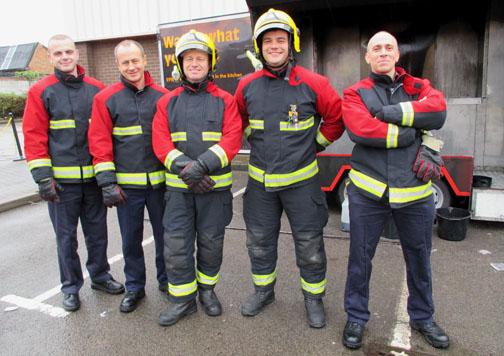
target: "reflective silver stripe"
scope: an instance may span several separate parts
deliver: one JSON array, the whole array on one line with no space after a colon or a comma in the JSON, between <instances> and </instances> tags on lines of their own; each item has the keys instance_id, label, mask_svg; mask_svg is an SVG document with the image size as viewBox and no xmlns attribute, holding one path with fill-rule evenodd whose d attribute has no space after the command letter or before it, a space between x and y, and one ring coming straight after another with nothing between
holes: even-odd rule
<instances>
[{"instance_id":1,"label":"reflective silver stripe","mask_svg":"<svg viewBox=\"0 0 504 356\"><path fill-rule=\"evenodd\" d=\"M248 139L248 138L252 132L252 129L250 125L249 126L248 125L244 131L244 134L247 139Z\"/></svg>"},{"instance_id":2,"label":"reflective silver stripe","mask_svg":"<svg viewBox=\"0 0 504 356\"><path fill-rule=\"evenodd\" d=\"M383 183L360 172L356 171L352 169L349 173L349 176L352 182L358 187L370 193L379 197L382 197L386 189L387 185Z\"/></svg>"},{"instance_id":3,"label":"reflective silver stripe","mask_svg":"<svg viewBox=\"0 0 504 356\"><path fill-rule=\"evenodd\" d=\"M187 141L187 133L185 132L172 132L171 134L171 138L172 142L185 141Z\"/></svg>"},{"instance_id":4,"label":"reflective silver stripe","mask_svg":"<svg viewBox=\"0 0 504 356\"><path fill-rule=\"evenodd\" d=\"M52 168L53 172L55 178L78 179L82 178L81 172L81 168L79 166L69 167L57 167L53 166Z\"/></svg>"},{"instance_id":5,"label":"reflective silver stripe","mask_svg":"<svg viewBox=\"0 0 504 356\"><path fill-rule=\"evenodd\" d=\"M117 183L119 184L140 185L147 185L147 174L145 173L116 173L117 179Z\"/></svg>"},{"instance_id":6,"label":"reflective silver stripe","mask_svg":"<svg viewBox=\"0 0 504 356\"><path fill-rule=\"evenodd\" d=\"M277 271L275 268L274 272L268 275L262 275L252 274L252 278L255 285L262 286L270 284L275 281L277 275Z\"/></svg>"},{"instance_id":7,"label":"reflective silver stripe","mask_svg":"<svg viewBox=\"0 0 504 356\"><path fill-rule=\"evenodd\" d=\"M97 173L109 170L115 170L115 166L114 162L103 162L96 164L94 167L96 173Z\"/></svg>"},{"instance_id":8,"label":"reflective silver stripe","mask_svg":"<svg viewBox=\"0 0 504 356\"><path fill-rule=\"evenodd\" d=\"M220 141L222 137L222 133L218 132L202 132L202 140L205 141Z\"/></svg>"},{"instance_id":9,"label":"reflective silver stripe","mask_svg":"<svg viewBox=\"0 0 504 356\"><path fill-rule=\"evenodd\" d=\"M152 185L163 183L165 180L165 171L156 171L158 172L153 172L149 173L149 179Z\"/></svg>"},{"instance_id":10,"label":"reflective silver stripe","mask_svg":"<svg viewBox=\"0 0 504 356\"><path fill-rule=\"evenodd\" d=\"M184 183L182 179L178 178L178 176L177 175L166 172L165 175L166 181L165 181L167 186L170 186L180 188L186 188L187 190L187 185Z\"/></svg>"},{"instance_id":11,"label":"reflective silver stripe","mask_svg":"<svg viewBox=\"0 0 504 356\"><path fill-rule=\"evenodd\" d=\"M398 126L397 126L393 124L389 124L388 126L387 141L387 148L396 148L398 144L398 138L399 130Z\"/></svg>"},{"instance_id":12,"label":"reflective silver stripe","mask_svg":"<svg viewBox=\"0 0 504 356\"><path fill-rule=\"evenodd\" d=\"M305 130L313 126L314 124L314 118L313 116L306 120L300 121L296 124L292 122L282 121L280 123L280 131L290 131Z\"/></svg>"},{"instance_id":13,"label":"reflective silver stripe","mask_svg":"<svg viewBox=\"0 0 504 356\"><path fill-rule=\"evenodd\" d=\"M250 126L252 129L263 130L264 130L264 121L262 120L249 120Z\"/></svg>"},{"instance_id":14,"label":"reflective silver stripe","mask_svg":"<svg viewBox=\"0 0 504 356\"><path fill-rule=\"evenodd\" d=\"M318 283L310 283L306 282L302 277L301 279L302 289L310 293L315 294L320 294L324 292L325 291L326 283L326 279Z\"/></svg>"},{"instance_id":15,"label":"reflective silver stripe","mask_svg":"<svg viewBox=\"0 0 504 356\"><path fill-rule=\"evenodd\" d=\"M411 102L401 102L400 104L399 102L402 112L403 116L402 117L402 126L406 126L410 127L413 125L414 117L414 112L413 107Z\"/></svg>"},{"instance_id":16,"label":"reflective silver stripe","mask_svg":"<svg viewBox=\"0 0 504 356\"><path fill-rule=\"evenodd\" d=\"M218 157L221 163L221 168L226 167L229 163L226 152L217 144L214 145L209 148L210 152L211 151Z\"/></svg>"},{"instance_id":17,"label":"reflective silver stripe","mask_svg":"<svg viewBox=\"0 0 504 356\"><path fill-rule=\"evenodd\" d=\"M249 163L248 167L249 175L252 178L262 183L264 182L264 170L262 170L258 168L253 166Z\"/></svg>"},{"instance_id":18,"label":"reflective silver stripe","mask_svg":"<svg viewBox=\"0 0 504 356\"><path fill-rule=\"evenodd\" d=\"M303 168L293 172L285 174L264 174L265 187L278 187L285 186L301 181L308 179L312 177L318 173L318 169L317 160L315 159L311 164Z\"/></svg>"},{"instance_id":19,"label":"reflective silver stripe","mask_svg":"<svg viewBox=\"0 0 504 356\"><path fill-rule=\"evenodd\" d=\"M168 283L169 293L174 296L184 296L192 294L194 292L196 292L197 288L197 281L195 280L192 282L187 284L179 285L174 285L170 283Z\"/></svg>"},{"instance_id":20,"label":"reflective silver stripe","mask_svg":"<svg viewBox=\"0 0 504 356\"><path fill-rule=\"evenodd\" d=\"M320 130L317 131L316 140L317 142L324 147L326 147L330 145L331 143L320 131Z\"/></svg>"},{"instance_id":21,"label":"reflective silver stripe","mask_svg":"<svg viewBox=\"0 0 504 356\"><path fill-rule=\"evenodd\" d=\"M426 184L421 186L406 188L389 188L389 199L390 203L404 203L413 201L421 199L428 196L432 194L431 180Z\"/></svg>"},{"instance_id":22,"label":"reflective silver stripe","mask_svg":"<svg viewBox=\"0 0 504 356\"><path fill-rule=\"evenodd\" d=\"M218 281L219 273L217 273L217 275L213 277L206 275L201 272L197 270L196 273L197 281L200 283L208 285L215 285Z\"/></svg>"},{"instance_id":23,"label":"reflective silver stripe","mask_svg":"<svg viewBox=\"0 0 504 356\"><path fill-rule=\"evenodd\" d=\"M68 119L70 120L51 120L50 123L49 128L52 129L58 129L73 128L77 127L75 125L75 120Z\"/></svg>"},{"instance_id":24,"label":"reflective silver stripe","mask_svg":"<svg viewBox=\"0 0 504 356\"><path fill-rule=\"evenodd\" d=\"M142 130L141 126L131 126L129 127L114 127L112 133L114 135L120 135L118 136L127 135L135 135L142 134Z\"/></svg>"},{"instance_id":25,"label":"reflective silver stripe","mask_svg":"<svg viewBox=\"0 0 504 356\"><path fill-rule=\"evenodd\" d=\"M91 166L83 166L82 169L83 178L90 178L95 176L94 166L93 168L92 164Z\"/></svg>"},{"instance_id":26,"label":"reflective silver stripe","mask_svg":"<svg viewBox=\"0 0 504 356\"><path fill-rule=\"evenodd\" d=\"M175 159L183 154L182 152L176 149L175 149L171 151L170 152L166 157L164 164L169 170L172 164L172 163Z\"/></svg>"},{"instance_id":27,"label":"reflective silver stripe","mask_svg":"<svg viewBox=\"0 0 504 356\"><path fill-rule=\"evenodd\" d=\"M33 168L46 167L50 167L52 166L51 159L35 159L28 162L29 168L31 170L35 169Z\"/></svg>"},{"instance_id":28,"label":"reflective silver stripe","mask_svg":"<svg viewBox=\"0 0 504 356\"><path fill-rule=\"evenodd\" d=\"M215 176L217 175L210 175L210 178L216 183L214 187L214 188L218 188L228 186L232 184L232 172L229 172L229 173L221 175Z\"/></svg>"}]
</instances>

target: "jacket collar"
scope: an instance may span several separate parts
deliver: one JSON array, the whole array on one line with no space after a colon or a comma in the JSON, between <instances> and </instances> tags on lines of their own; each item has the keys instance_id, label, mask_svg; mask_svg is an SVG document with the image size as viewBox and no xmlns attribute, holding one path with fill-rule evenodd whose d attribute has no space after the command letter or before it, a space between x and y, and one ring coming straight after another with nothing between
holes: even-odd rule
<instances>
[{"instance_id":1,"label":"jacket collar","mask_svg":"<svg viewBox=\"0 0 504 356\"><path fill-rule=\"evenodd\" d=\"M153 79L148 71L144 71L145 85L144 89L139 89L132 83L126 80L122 74L120 76L120 80L123 85L136 93L137 92L143 91L145 88L154 84L154 79Z\"/></svg>"},{"instance_id":2,"label":"jacket collar","mask_svg":"<svg viewBox=\"0 0 504 356\"><path fill-rule=\"evenodd\" d=\"M378 84L387 85L391 85L402 82L406 73L405 70L399 67L396 67L396 72L394 80L391 79L389 75L370 72L370 77L374 83Z\"/></svg>"},{"instance_id":3,"label":"jacket collar","mask_svg":"<svg viewBox=\"0 0 504 356\"><path fill-rule=\"evenodd\" d=\"M214 87L214 82L207 79L201 82L197 83L191 83L187 81L182 81L182 86L184 90L185 91L189 93L195 93L206 92L204 91L210 92Z\"/></svg>"},{"instance_id":4,"label":"jacket collar","mask_svg":"<svg viewBox=\"0 0 504 356\"><path fill-rule=\"evenodd\" d=\"M67 86L74 88L78 88L82 85L83 79L85 75L85 71L83 67L77 65L77 73L78 73L77 77L74 76L61 71L55 68L54 69L54 73L57 78L64 84Z\"/></svg>"}]
</instances>

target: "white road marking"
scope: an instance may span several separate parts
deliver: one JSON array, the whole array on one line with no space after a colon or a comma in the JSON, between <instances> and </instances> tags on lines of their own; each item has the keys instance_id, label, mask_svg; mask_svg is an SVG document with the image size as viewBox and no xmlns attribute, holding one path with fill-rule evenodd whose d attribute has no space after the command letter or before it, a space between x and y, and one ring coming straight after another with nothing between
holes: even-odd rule
<instances>
[{"instance_id":1,"label":"white road marking","mask_svg":"<svg viewBox=\"0 0 504 356\"><path fill-rule=\"evenodd\" d=\"M236 197L242 194L243 194L246 189L246 187L243 188L233 194L233 197Z\"/></svg>"},{"instance_id":2,"label":"white road marking","mask_svg":"<svg viewBox=\"0 0 504 356\"><path fill-rule=\"evenodd\" d=\"M65 317L70 313L59 307L56 307L43 302L53 297L61 292L61 283L59 285L47 291L32 299L11 295L7 295L3 297L0 300L6 302L13 304L19 307L31 310L36 310L48 315L55 317ZM114 256L108 259L110 265L123 259L123 253ZM154 241L154 237L152 236L142 241L142 246L146 246ZM83 274L83 279L89 278L89 274L86 270Z\"/></svg>"},{"instance_id":3,"label":"white road marking","mask_svg":"<svg viewBox=\"0 0 504 356\"><path fill-rule=\"evenodd\" d=\"M394 328L390 345L393 347L396 347L408 350L411 350L411 329L409 325L409 316L407 312L408 287L407 288L406 272L405 272L400 296L399 301L396 307L395 316L396 324Z\"/></svg>"}]
</instances>

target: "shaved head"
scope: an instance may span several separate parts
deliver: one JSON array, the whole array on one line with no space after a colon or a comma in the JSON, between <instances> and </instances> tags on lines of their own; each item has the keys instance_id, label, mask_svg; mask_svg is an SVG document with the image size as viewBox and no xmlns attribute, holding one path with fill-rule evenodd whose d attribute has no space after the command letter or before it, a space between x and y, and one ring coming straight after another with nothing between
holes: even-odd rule
<instances>
[{"instance_id":1,"label":"shaved head","mask_svg":"<svg viewBox=\"0 0 504 356\"><path fill-rule=\"evenodd\" d=\"M399 61L400 55L396 38L386 31L380 31L371 37L368 43L367 50L365 57L366 62L370 65L372 73L383 74L389 75L393 80L395 73L395 64Z\"/></svg>"},{"instance_id":2,"label":"shaved head","mask_svg":"<svg viewBox=\"0 0 504 356\"><path fill-rule=\"evenodd\" d=\"M373 45L375 43L378 41L382 42L383 41L392 43L396 48L398 48L398 44L396 39L393 35L386 31L382 31L378 32L369 39L367 47L367 52L369 52Z\"/></svg>"}]
</instances>

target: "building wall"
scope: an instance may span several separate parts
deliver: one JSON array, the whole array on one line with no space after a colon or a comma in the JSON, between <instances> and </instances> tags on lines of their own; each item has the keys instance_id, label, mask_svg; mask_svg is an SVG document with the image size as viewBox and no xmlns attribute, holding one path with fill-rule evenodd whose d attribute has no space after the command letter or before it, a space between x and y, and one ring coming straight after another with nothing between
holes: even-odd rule
<instances>
[{"instance_id":1,"label":"building wall","mask_svg":"<svg viewBox=\"0 0 504 356\"><path fill-rule=\"evenodd\" d=\"M49 61L47 55L47 48L43 46L39 43L35 50L32 58L29 65L29 70L37 72L48 73L48 74L53 73L53 66Z\"/></svg>"},{"instance_id":2,"label":"building wall","mask_svg":"<svg viewBox=\"0 0 504 356\"><path fill-rule=\"evenodd\" d=\"M17 78L0 78L0 93L5 94L17 94L19 95L26 94L29 88L29 82L23 79Z\"/></svg>"},{"instance_id":3,"label":"building wall","mask_svg":"<svg viewBox=\"0 0 504 356\"><path fill-rule=\"evenodd\" d=\"M108 86L118 81L120 76L119 72L115 63L113 51L115 47L123 38L117 39L96 41L76 42L76 46L79 51L80 58L79 62L86 70L87 74L101 81ZM127 39L133 39L141 43L144 48L147 58L147 64L146 68L154 79L157 84L162 85L162 79L160 69L160 60L156 35L150 35L152 36L130 37Z\"/></svg>"}]
</instances>

